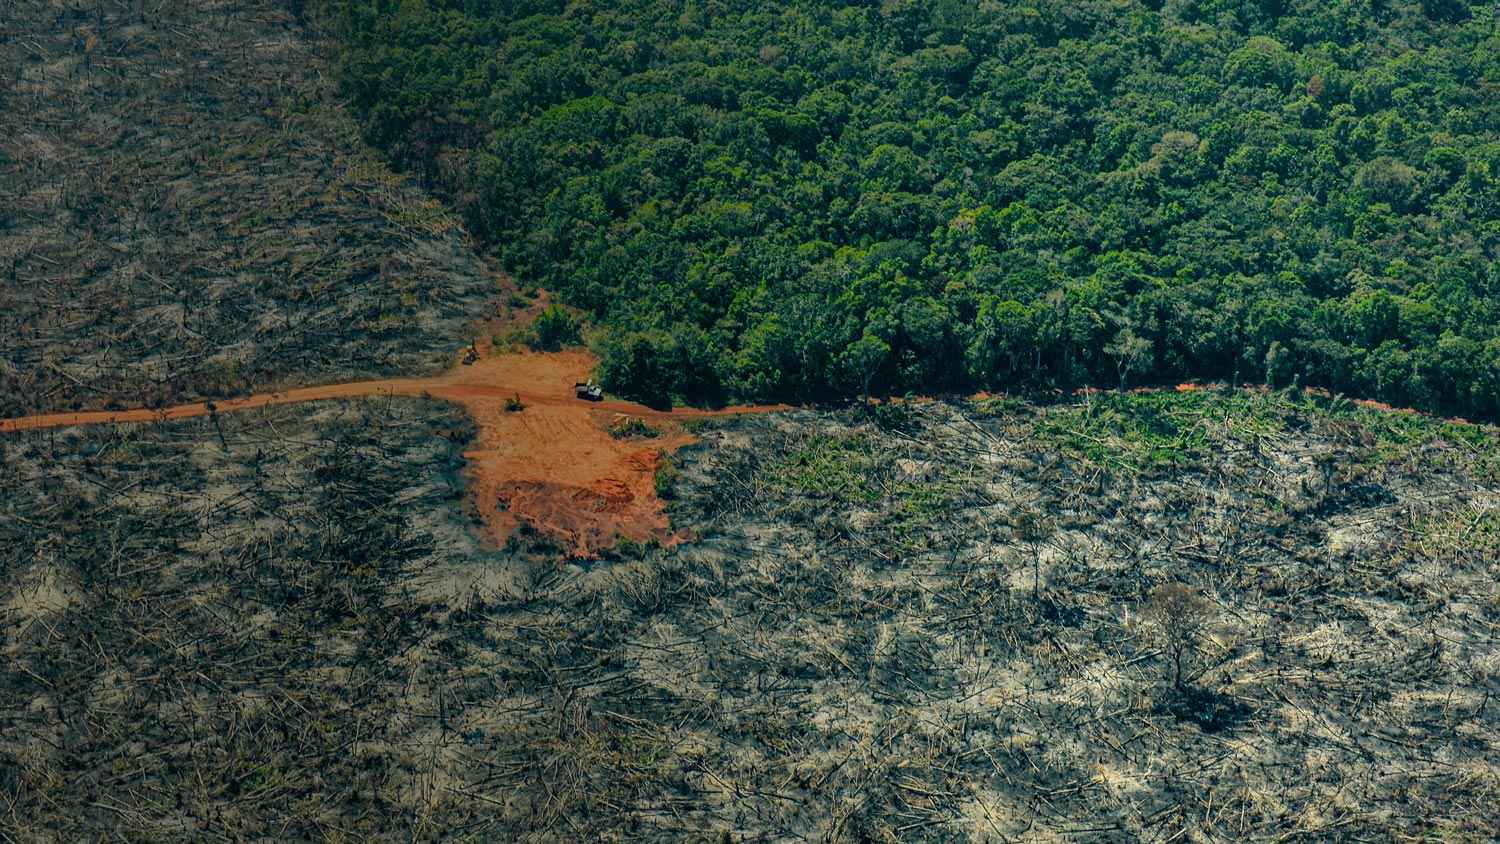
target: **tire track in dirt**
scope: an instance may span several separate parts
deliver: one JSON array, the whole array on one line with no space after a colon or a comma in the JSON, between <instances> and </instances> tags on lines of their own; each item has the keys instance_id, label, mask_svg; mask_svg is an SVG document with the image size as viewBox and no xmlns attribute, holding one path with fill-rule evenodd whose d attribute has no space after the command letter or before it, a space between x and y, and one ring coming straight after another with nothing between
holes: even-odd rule
<instances>
[{"instance_id":1,"label":"tire track in dirt","mask_svg":"<svg viewBox=\"0 0 1500 844\"><path fill-rule=\"evenodd\" d=\"M264 393L214 402L199 402L164 408L44 414L0 420L0 433L80 425L163 422L278 405L337 399L390 396L428 397L462 404L477 424L478 433L466 453L465 487L482 519L486 542L499 547L523 524L564 544L575 555L592 558L622 539L674 541L663 506L655 491L655 475L663 456L695 440L679 423L684 419L785 410L786 406L743 406L714 411L685 408L664 412L626 401L585 402L574 397L573 383L587 379L598 361L583 351L554 353L517 353L491 356L436 377L362 381ZM617 440L606 430L611 421L621 416L641 418L655 423L662 435L652 440ZM519 398L525 409L506 411L507 400Z\"/></svg>"}]
</instances>

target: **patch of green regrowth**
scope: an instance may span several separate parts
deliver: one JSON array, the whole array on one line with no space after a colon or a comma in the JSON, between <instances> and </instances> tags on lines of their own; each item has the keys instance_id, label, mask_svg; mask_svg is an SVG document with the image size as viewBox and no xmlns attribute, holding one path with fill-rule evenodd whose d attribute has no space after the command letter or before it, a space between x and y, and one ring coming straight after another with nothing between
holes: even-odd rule
<instances>
[{"instance_id":1,"label":"patch of green regrowth","mask_svg":"<svg viewBox=\"0 0 1500 844\"><path fill-rule=\"evenodd\" d=\"M882 491L872 477L883 465L875 453L875 446L867 435L854 433L812 436L790 450L783 459L771 467L769 478L772 487L784 492L797 493L849 503L874 504L882 498Z\"/></svg>"},{"instance_id":2,"label":"patch of green regrowth","mask_svg":"<svg viewBox=\"0 0 1500 844\"><path fill-rule=\"evenodd\" d=\"M1355 425L1369 451L1368 464L1386 464L1404 462L1425 447L1444 445L1460 449L1474 456L1473 469L1477 477L1487 480L1500 480L1500 438L1493 427L1403 410L1391 410L1361 405L1342 396L1331 397L1309 392L1290 398L1289 404L1309 416L1345 421Z\"/></svg>"},{"instance_id":3,"label":"patch of green regrowth","mask_svg":"<svg viewBox=\"0 0 1500 844\"><path fill-rule=\"evenodd\" d=\"M902 400L890 400L865 406L872 421L883 431L908 432L917 426L916 412L910 398Z\"/></svg>"},{"instance_id":4,"label":"patch of green regrowth","mask_svg":"<svg viewBox=\"0 0 1500 844\"><path fill-rule=\"evenodd\" d=\"M1491 555L1500 554L1500 510L1492 509L1463 508L1456 510L1447 510L1415 521L1411 535L1416 549L1432 557L1441 557L1456 552Z\"/></svg>"},{"instance_id":5,"label":"patch of green regrowth","mask_svg":"<svg viewBox=\"0 0 1500 844\"><path fill-rule=\"evenodd\" d=\"M980 418L992 418L1018 415L1026 411L1029 405L1023 400L1009 396L992 396L977 400L972 403L974 415Z\"/></svg>"},{"instance_id":6,"label":"patch of green regrowth","mask_svg":"<svg viewBox=\"0 0 1500 844\"><path fill-rule=\"evenodd\" d=\"M882 452L882 439L866 432L815 435L791 446L780 460L765 469L771 493L821 501L830 505L875 510L878 514L878 524L897 545L914 542L931 526L942 522L971 492L973 483L944 473L944 465L934 462L930 478L902 479L890 475L888 455Z\"/></svg>"},{"instance_id":7,"label":"patch of green regrowth","mask_svg":"<svg viewBox=\"0 0 1500 844\"><path fill-rule=\"evenodd\" d=\"M671 461L663 458L653 476L654 490L656 495L663 500L674 500L677 494L676 486L680 478L680 472Z\"/></svg>"},{"instance_id":8,"label":"patch of green regrowth","mask_svg":"<svg viewBox=\"0 0 1500 844\"><path fill-rule=\"evenodd\" d=\"M496 353L516 353L531 347L533 337L529 327L512 326L501 332L491 334L492 350Z\"/></svg>"},{"instance_id":9,"label":"patch of green regrowth","mask_svg":"<svg viewBox=\"0 0 1500 844\"><path fill-rule=\"evenodd\" d=\"M1110 394L1096 395L1086 401L1046 415L1039 421L1036 430L1039 439L1064 451L1094 462L1133 472L1188 464L1202 456L1208 444L1203 421L1214 398L1204 393L1164 393Z\"/></svg>"},{"instance_id":10,"label":"patch of green regrowth","mask_svg":"<svg viewBox=\"0 0 1500 844\"><path fill-rule=\"evenodd\" d=\"M1283 393L1252 390L1218 390L1174 394L1180 399L1192 401L1201 414L1212 417L1221 424L1225 433L1234 440L1248 442L1262 436L1280 434L1288 429L1288 420L1293 412Z\"/></svg>"},{"instance_id":11,"label":"patch of green regrowth","mask_svg":"<svg viewBox=\"0 0 1500 844\"><path fill-rule=\"evenodd\" d=\"M884 518L884 524L902 536L908 536L914 531L940 523L948 515L952 513L964 496L966 485L958 478L943 477L931 482L903 482L893 487L889 509Z\"/></svg>"},{"instance_id":12,"label":"patch of green regrowth","mask_svg":"<svg viewBox=\"0 0 1500 844\"><path fill-rule=\"evenodd\" d=\"M627 537L620 537L610 552L611 556L623 561L642 560L652 550L659 547L660 543L654 538L643 541L637 540Z\"/></svg>"},{"instance_id":13,"label":"patch of green regrowth","mask_svg":"<svg viewBox=\"0 0 1500 844\"><path fill-rule=\"evenodd\" d=\"M609 434L616 439L653 439L660 436L660 431L643 420L637 417L629 417L618 421L609 427Z\"/></svg>"}]
</instances>

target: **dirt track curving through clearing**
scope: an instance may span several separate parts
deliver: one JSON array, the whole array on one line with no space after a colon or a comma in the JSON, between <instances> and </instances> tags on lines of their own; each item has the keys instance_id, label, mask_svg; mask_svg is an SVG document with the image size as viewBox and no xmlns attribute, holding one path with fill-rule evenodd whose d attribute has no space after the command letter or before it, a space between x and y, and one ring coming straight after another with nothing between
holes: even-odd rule
<instances>
[{"instance_id":1,"label":"dirt track curving through clearing","mask_svg":"<svg viewBox=\"0 0 1500 844\"><path fill-rule=\"evenodd\" d=\"M669 523L655 489L655 475L663 456L694 440L679 424L684 419L785 410L785 406L738 406L715 411L686 408L665 412L627 401L585 402L574 397L573 383L587 379L598 361L583 351L552 353L497 353L435 377L362 381L257 394L213 403L199 402L158 409L53 413L0 420L0 433L68 426L169 421L276 405L335 399L389 396L431 397L462 404L477 423L478 433L465 455L467 490L481 518L486 541L499 546L524 524L564 544L577 556L595 556L621 539L672 541ZM649 420L661 435L651 439L615 439L607 429L622 416ZM517 397L526 407L518 413L505 410L506 401ZM1174 388L1182 392L1221 386L1189 383ZM1374 409L1394 410L1377 402L1356 399L1357 404ZM1154 392L1164 388L1140 388L1131 392Z\"/></svg>"},{"instance_id":2,"label":"dirt track curving through clearing","mask_svg":"<svg viewBox=\"0 0 1500 844\"><path fill-rule=\"evenodd\" d=\"M0 420L0 433L67 426L169 421L276 405L335 399L386 396L424 396L462 404L478 424L478 434L467 453L466 487L484 522L487 540L499 546L523 523L567 545L575 555L594 556L620 539L671 541L669 524L655 489L655 474L662 456L694 440L677 423L684 419L781 410L783 406L734 407L716 411L685 409L664 412L626 401L584 402L574 397L573 384L588 377L597 361L585 352L497 354L436 377L364 381L264 393L210 403L200 402L165 408L45 414ZM615 439L607 428L620 415L650 420L662 433L655 439ZM518 397L526 409L516 412L505 410L506 400Z\"/></svg>"}]
</instances>

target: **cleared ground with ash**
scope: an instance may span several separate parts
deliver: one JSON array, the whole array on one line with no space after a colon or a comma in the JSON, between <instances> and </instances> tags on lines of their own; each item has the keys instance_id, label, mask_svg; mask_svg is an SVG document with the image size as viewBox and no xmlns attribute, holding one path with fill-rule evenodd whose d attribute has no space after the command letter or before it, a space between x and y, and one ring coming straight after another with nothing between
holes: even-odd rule
<instances>
[{"instance_id":1,"label":"cleared ground with ash","mask_svg":"<svg viewBox=\"0 0 1500 844\"><path fill-rule=\"evenodd\" d=\"M700 840L729 831L733 840L1283 840L1300 835L1317 840L1491 840L1500 821L1500 686L1497 447L1493 432L1311 399L1202 393L1133 396L1048 408L1003 403L890 407L874 425L861 415L795 414L721 422L681 457L674 522L700 534L697 543L588 571L571 571L487 610L473 645L512 695L505 729L474 736L486 762L469 767L467 789L501 801L507 831L534 837ZM1185 583L1201 632L1184 643L1182 687L1174 684L1170 632L1195 619L1160 618L1161 585Z\"/></svg>"},{"instance_id":2,"label":"cleared ground with ash","mask_svg":"<svg viewBox=\"0 0 1500 844\"><path fill-rule=\"evenodd\" d=\"M465 341L462 329L497 289L450 216L363 147L354 124L338 104L320 54L321 44L276 0L166 2L9 0L0 23L0 416L85 407L158 405L258 388L443 369Z\"/></svg>"},{"instance_id":3,"label":"cleared ground with ash","mask_svg":"<svg viewBox=\"0 0 1500 844\"><path fill-rule=\"evenodd\" d=\"M0 603L5 669L0 674L0 829L16 839L70 841L112 833L158 840L347 838L357 840L1062 840L1491 840L1500 820L1500 645L1500 449L1493 431L1309 398L1205 392L1096 398L1091 404L927 403L839 413L804 411L694 423L701 438L657 478L677 527L697 537L672 549L626 542L605 560L574 562L525 528L500 553L481 552L460 498L460 454L474 429L458 412L409 398L272 408L161 425L14 433L1 440ZM1167 604L1162 584L1183 584L1187 599Z\"/></svg>"},{"instance_id":4,"label":"cleared ground with ash","mask_svg":"<svg viewBox=\"0 0 1500 844\"><path fill-rule=\"evenodd\" d=\"M140 840L303 839L347 832L359 838L417 825L433 788L426 760L452 688L424 681L423 661L436 610L498 571L479 550L460 512L459 448L468 424L446 406L406 400L280 408L161 426L123 426L12 434L0 440L0 583L0 796L0 838L31 841L81 841L123 834Z\"/></svg>"}]
</instances>

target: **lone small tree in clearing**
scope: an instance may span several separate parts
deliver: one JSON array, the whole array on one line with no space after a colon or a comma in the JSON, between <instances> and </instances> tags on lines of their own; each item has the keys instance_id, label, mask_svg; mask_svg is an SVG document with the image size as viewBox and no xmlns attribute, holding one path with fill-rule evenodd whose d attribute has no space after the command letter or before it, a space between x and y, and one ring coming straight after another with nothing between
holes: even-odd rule
<instances>
[{"instance_id":1,"label":"lone small tree in clearing","mask_svg":"<svg viewBox=\"0 0 1500 844\"><path fill-rule=\"evenodd\" d=\"M1010 525L1016 538L1027 546L1031 553L1033 566L1033 599L1040 602L1040 564L1041 550L1051 536L1054 528L1052 521L1044 514L1032 508L1026 508L1013 513L1010 520Z\"/></svg>"},{"instance_id":2,"label":"lone small tree in clearing","mask_svg":"<svg viewBox=\"0 0 1500 844\"><path fill-rule=\"evenodd\" d=\"M1173 686L1180 692L1183 688L1183 660L1196 651L1199 640L1210 619L1211 604L1183 582L1158 585L1152 592L1144 607L1144 615L1150 625L1154 628L1173 664Z\"/></svg>"}]
</instances>

